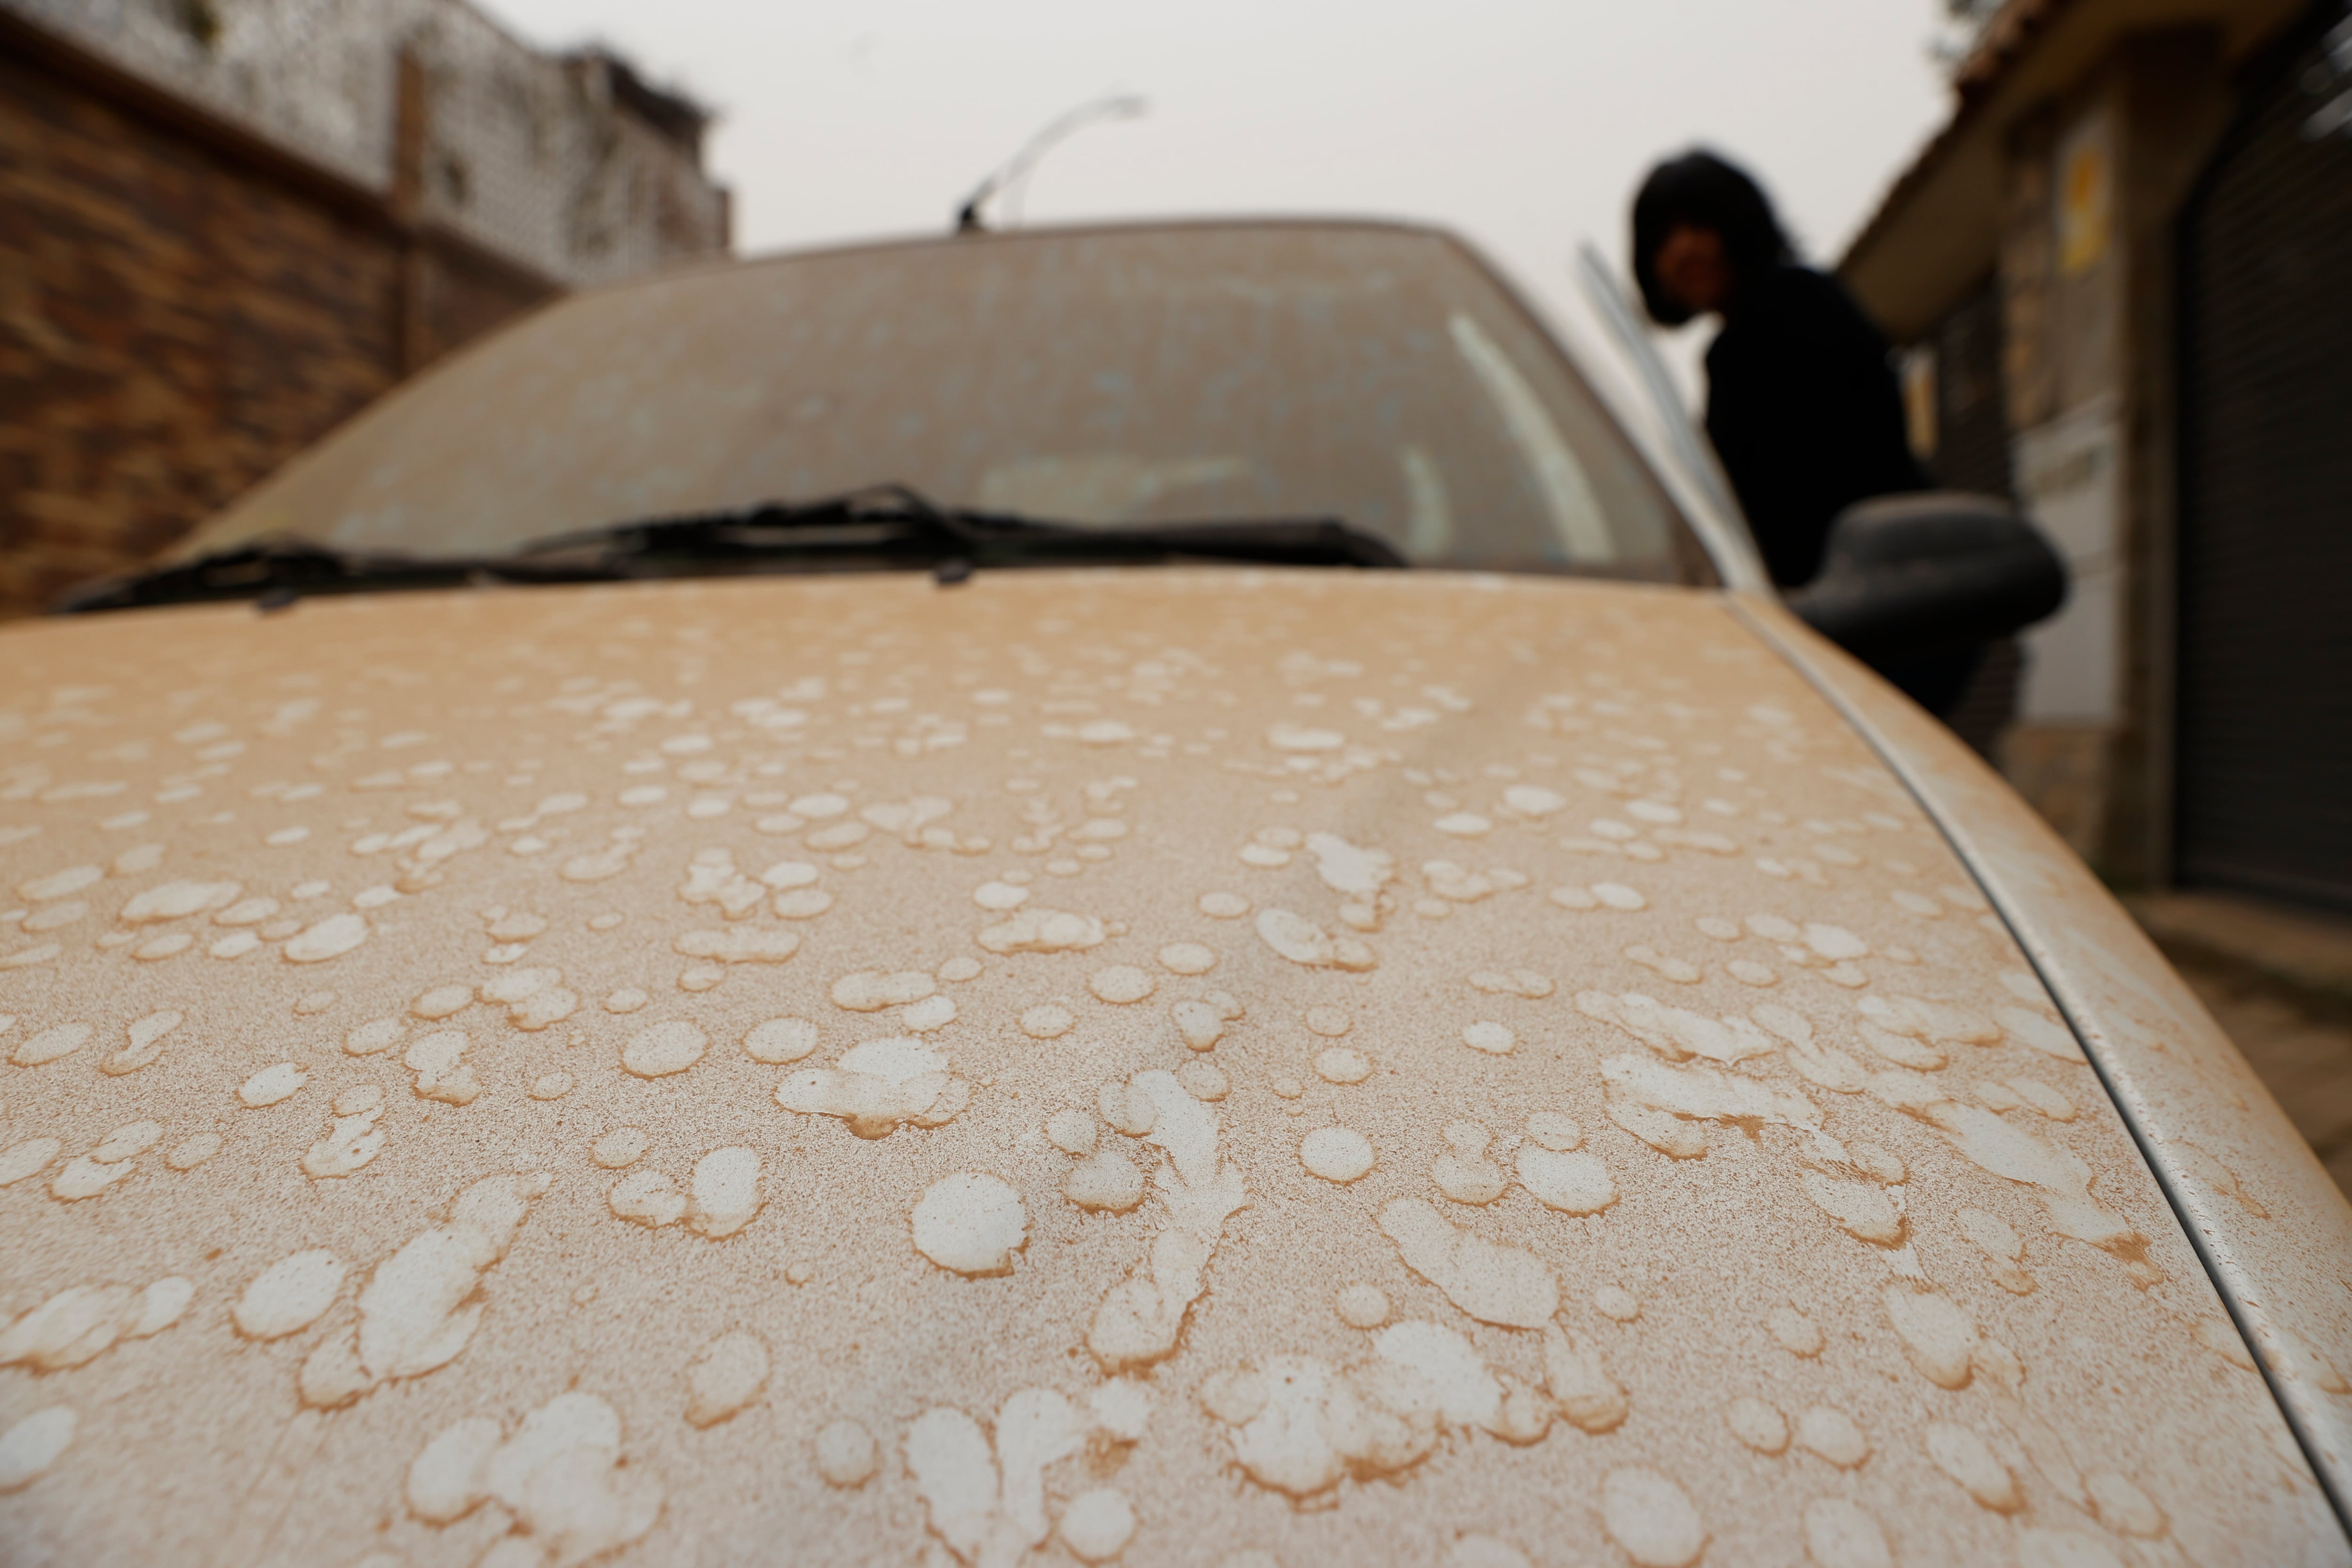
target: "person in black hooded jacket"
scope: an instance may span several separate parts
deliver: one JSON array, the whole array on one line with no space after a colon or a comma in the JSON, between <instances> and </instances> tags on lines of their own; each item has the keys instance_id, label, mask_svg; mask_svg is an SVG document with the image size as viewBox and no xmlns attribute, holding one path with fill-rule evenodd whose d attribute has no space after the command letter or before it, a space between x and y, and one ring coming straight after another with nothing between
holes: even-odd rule
<instances>
[{"instance_id":1,"label":"person in black hooded jacket","mask_svg":"<svg viewBox=\"0 0 2352 1568\"><path fill-rule=\"evenodd\" d=\"M1658 165L1647 178L1635 201L1633 216L1634 268L1649 314L1662 325L1679 326L1699 314L1717 313L1725 323L1706 354L1708 385L1706 427L1744 509L1774 581L1784 588L1802 585L1818 573L1830 522L1843 507L1868 497L1931 488L1906 442L1904 416L1885 340L1835 279L1799 265L1765 195L1748 174L1709 153L1693 152Z\"/></svg>"},{"instance_id":2,"label":"person in black hooded jacket","mask_svg":"<svg viewBox=\"0 0 2352 1568\"><path fill-rule=\"evenodd\" d=\"M1831 523L1844 508L1870 497L1929 489L1932 482L1908 447L1903 406L1884 338L1836 279L1800 265L1763 192L1747 174L1712 153L1696 150L1657 165L1640 189L1633 211L1633 267L1649 315L1661 325L1676 326L1710 312L1724 322L1706 354L1708 385L1706 426L1774 582L1784 588L1802 586L1820 572ZM1948 713L1962 694L1980 649L1880 661L1879 670L1933 712Z\"/></svg>"}]
</instances>

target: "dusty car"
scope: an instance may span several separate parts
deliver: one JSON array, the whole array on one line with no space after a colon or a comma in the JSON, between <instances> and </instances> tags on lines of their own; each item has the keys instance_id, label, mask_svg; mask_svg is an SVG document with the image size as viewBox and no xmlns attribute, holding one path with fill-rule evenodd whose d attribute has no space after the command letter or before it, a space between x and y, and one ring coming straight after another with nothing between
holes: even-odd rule
<instances>
[{"instance_id":1,"label":"dusty car","mask_svg":"<svg viewBox=\"0 0 2352 1568\"><path fill-rule=\"evenodd\" d=\"M2100 885L1981 763L1773 597L1737 528L1668 464L1648 462L1532 315L1465 248L1430 230L1350 224L1229 224L1026 232L802 255L681 273L562 301L400 389L82 615L0 628L0 1542L11 1564L1321 1563L2343 1563L2352 1460L2352 1213L2229 1043Z\"/></svg>"}]
</instances>

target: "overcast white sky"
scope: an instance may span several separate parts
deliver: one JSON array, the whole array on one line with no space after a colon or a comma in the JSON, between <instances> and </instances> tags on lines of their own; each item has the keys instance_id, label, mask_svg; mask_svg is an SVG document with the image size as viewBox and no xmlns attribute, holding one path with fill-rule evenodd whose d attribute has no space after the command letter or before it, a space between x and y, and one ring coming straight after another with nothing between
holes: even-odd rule
<instances>
[{"instance_id":1,"label":"overcast white sky","mask_svg":"<svg viewBox=\"0 0 2352 1568\"><path fill-rule=\"evenodd\" d=\"M1025 194L1027 221L1220 213L1344 213L1434 220L1468 235L1580 337L1591 331L1568 268L1579 237L1591 236L1622 266L1626 205L1648 165L1663 153L1704 142L1745 161L1763 180L1810 258L1831 260L1948 109L1948 94L1927 52L1940 16L1936 0L478 0L525 37L546 47L601 39L719 112L708 162L735 191L738 247L747 252L945 227L961 195L1046 121L1113 87L1148 98L1148 116L1087 129L1046 159ZM1704 328L1668 353L1686 378Z\"/></svg>"}]
</instances>

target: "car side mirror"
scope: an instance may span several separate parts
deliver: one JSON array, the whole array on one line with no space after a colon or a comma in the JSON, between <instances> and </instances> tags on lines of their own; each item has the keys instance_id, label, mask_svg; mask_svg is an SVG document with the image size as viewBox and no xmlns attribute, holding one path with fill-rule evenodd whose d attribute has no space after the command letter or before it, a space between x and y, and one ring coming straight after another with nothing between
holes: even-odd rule
<instances>
[{"instance_id":1,"label":"car side mirror","mask_svg":"<svg viewBox=\"0 0 2352 1568\"><path fill-rule=\"evenodd\" d=\"M2065 601L2068 584L2064 562L2037 529L1996 498L1959 492L1929 492L1874 498L1846 508L1832 524L1822 574L1787 596L1790 608L1816 630L1864 659L1966 647L2004 637L2053 615Z\"/></svg>"}]
</instances>

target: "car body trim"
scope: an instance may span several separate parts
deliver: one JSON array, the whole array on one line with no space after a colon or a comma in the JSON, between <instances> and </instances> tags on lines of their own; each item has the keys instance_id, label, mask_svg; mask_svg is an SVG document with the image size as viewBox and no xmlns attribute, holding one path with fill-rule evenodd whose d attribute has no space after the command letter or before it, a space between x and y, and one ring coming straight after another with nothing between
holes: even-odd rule
<instances>
[{"instance_id":1,"label":"car body trim","mask_svg":"<svg viewBox=\"0 0 2352 1568\"><path fill-rule=\"evenodd\" d=\"M1732 593L1726 595L1737 616L1838 710L1931 819L1993 908L2053 1002L2136 1144L2263 1376L2347 1537L2352 1535L2352 1416L2321 1403L2328 1396L2294 1368L2297 1358L2277 1319L2298 1287L2263 1266L2280 1263L2268 1237L2248 1238L2248 1229L2199 1202L2189 1172L2168 1145L2143 1076L2120 1057L2133 1046L2116 1037L2117 1021L2094 993L2096 981L2070 963L2050 921L1996 868L1979 826L1927 778L1931 762L1917 743L1944 740L1949 751L1996 780L1990 768L1888 687L1833 648L1778 604ZM2290 1123L2283 1131L2339 1212L2309 1217L2345 1231L2352 1213ZM2089 872L2059 847L2084 886L2126 924L2130 918ZM2258 1106L2284 1124L2277 1104L2257 1082ZM1882 718L1917 726L1914 738L1891 734ZM2015 808L2049 835L2050 831L2020 800ZM2235 1055L2208 1015L2205 1026Z\"/></svg>"}]
</instances>

